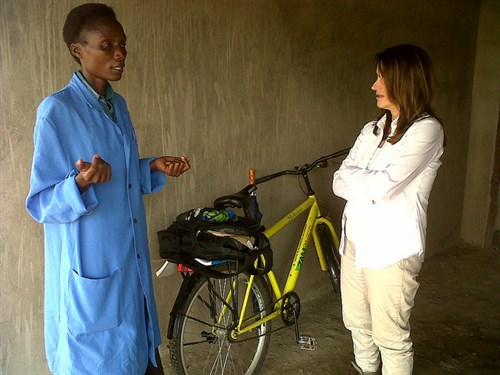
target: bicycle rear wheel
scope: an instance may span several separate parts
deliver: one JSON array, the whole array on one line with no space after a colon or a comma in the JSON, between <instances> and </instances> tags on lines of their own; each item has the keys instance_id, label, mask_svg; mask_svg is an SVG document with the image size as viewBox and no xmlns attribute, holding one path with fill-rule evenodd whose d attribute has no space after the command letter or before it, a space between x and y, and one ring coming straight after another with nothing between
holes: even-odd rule
<instances>
[{"instance_id":1,"label":"bicycle rear wheel","mask_svg":"<svg viewBox=\"0 0 500 375\"><path fill-rule=\"evenodd\" d=\"M317 232L324 255L327 266L327 272L333 287L335 293L340 297L340 255L338 250L335 244L330 230L326 224L317 224Z\"/></svg>"},{"instance_id":2,"label":"bicycle rear wheel","mask_svg":"<svg viewBox=\"0 0 500 375\"><path fill-rule=\"evenodd\" d=\"M238 275L222 279L207 277L200 277L198 281L175 316L173 335L170 347L171 362L177 374L186 375L221 374L249 375L258 373L264 362L270 340L271 330L271 321L262 324L255 329L247 333L232 338L231 332L237 324L250 275L243 273ZM269 287L265 278L260 275L256 275L252 284L250 297L245 316L247 318L253 317L246 323L250 323L266 316L272 308L272 301Z\"/></svg>"}]
</instances>

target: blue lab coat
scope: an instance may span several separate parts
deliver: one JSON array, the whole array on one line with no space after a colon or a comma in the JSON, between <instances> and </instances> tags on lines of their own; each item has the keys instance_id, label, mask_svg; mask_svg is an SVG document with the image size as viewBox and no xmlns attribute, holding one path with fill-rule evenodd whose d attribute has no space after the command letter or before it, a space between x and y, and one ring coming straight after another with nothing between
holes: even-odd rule
<instances>
[{"instance_id":1,"label":"blue lab coat","mask_svg":"<svg viewBox=\"0 0 500 375\"><path fill-rule=\"evenodd\" d=\"M155 364L154 351L160 343L160 334L152 283L145 214L142 195L157 192L165 186L165 175L160 172L150 172L149 164L153 159L139 159L137 141L125 100L115 93L116 124L108 117L97 99L75 74L68 86L45 99L39 106L34 133L34 151L30 191L26 201L28 211L36 221L44 224L45 240L45 341L48 364L52 374L84 374L95 375L144 374L149 358ZM109 182L93 185L81 195L74 179L77 173L75 162L79 159L91 162L94 154L98 154L112 166L112 177Z\"/></svg>"}]
</instances>

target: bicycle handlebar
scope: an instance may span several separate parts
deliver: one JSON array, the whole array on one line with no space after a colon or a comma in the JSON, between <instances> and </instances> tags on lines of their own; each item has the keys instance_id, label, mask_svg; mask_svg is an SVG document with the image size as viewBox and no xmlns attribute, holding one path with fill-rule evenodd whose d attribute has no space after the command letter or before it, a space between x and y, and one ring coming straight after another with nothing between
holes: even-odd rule
<instances>
[{"instance_id":1,"label":"bicycle handlebar","mask_svg":"<svg viewBox=\"0 0 500 375\"><path fill-rule=\"evenodd\" d=\"M234 194L219 197L214 202L214 207L219 208L231 207L244 208L245 216L254 221L260 222L262 215L258 209L255 196L256 185L273 179L286 174L297 175L301 175L305 181L308 195L314 194L308 178L307 173L316 167L326 168L328 160L348 154L349 148L347 148L319 158L309 164L305 164L301 167L297 167L294 169L283 170L269 175L258 178L253 181L242 190ZM254 175L251 170L251 180ZM254 197L251 204L250 197Z\"/></svg>"},{"instance_id":2,"label":"bicycle handlebar","mask_svg":"<svg viewBox=\"0 0 500 375\"><path fill-rule=\"evenodd\" d=\"M327 167L327 161L331 159L346 155L349 153L350 148L346 148L341 150L325 156L319 158L309 164L305 164L301 167L296 167L293 170L289 169L284 170L268 175L255 179L255 185L266 182L273 179L287 174L294 175L302 175L306 174L310 171L316 167L323 168Z\"/></svg>"}]
</instances>

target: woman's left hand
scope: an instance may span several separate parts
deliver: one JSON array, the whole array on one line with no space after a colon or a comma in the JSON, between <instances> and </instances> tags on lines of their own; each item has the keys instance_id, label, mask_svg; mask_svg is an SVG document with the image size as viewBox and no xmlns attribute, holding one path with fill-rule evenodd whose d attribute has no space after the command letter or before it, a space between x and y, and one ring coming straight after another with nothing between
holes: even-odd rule
<instances>
[{"instance_id":1,"label":"woman's left hand","mask_svg":"<svg viewBox=\"0 0 500 375\"><path fill-rule=\"evenodd\" d=\"M161 156L154 160L150 164L150 169L153 171L160 171L164 173L169 176L177 177L185 172L190 169L190 163L189 159L185 156L176 157L172 156Z\"/></svg>"}]
</instances>

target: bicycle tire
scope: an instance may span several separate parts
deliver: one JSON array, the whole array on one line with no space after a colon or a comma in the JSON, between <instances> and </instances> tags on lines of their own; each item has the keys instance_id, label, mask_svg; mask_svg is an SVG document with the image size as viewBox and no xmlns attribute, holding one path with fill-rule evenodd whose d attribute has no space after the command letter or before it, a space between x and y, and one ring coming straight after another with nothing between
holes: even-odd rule
<instances>
[{"instance_id":1,"label":"bicycle tire","mask_svg":"<svg viewBox=\"0 0 500 375\"><path fill-rule=\"evenodd\" d=\"M340 255L338 250L335 244L330 230L326 224L318 224L317 231L321 246L323 250L324 255L327 267L327 272L335 293L340 299L341 295L340 282Z\"/></svg>"},{"instance_id":2,"label":"bicycle tire","mask_svg":"<svg viewBox=\"0 0 500 375\"><path fill-rule=\"evenodd\" d=\"M178 375L187 375L222 374L247 375L258 374L264 362L269 345L272 327L271 321L264 323L257 328L234 339L230 337L230 332L237 322L238 316L227 309L219 324L221 309L224 305L222 301L231 289L230 284L237 279L237 288L235 294L238 300L238 312L240 309L250 275L246 273L241 274L222 279L207 277L200 277L183 303L175 317L172 339L169 347L172 366ZM256 275L251 290L251 298L247 308L247 317L252 316L264 317L269 314L273 304L267 279L260 275Z\"/></svg>"}]
</instances>

